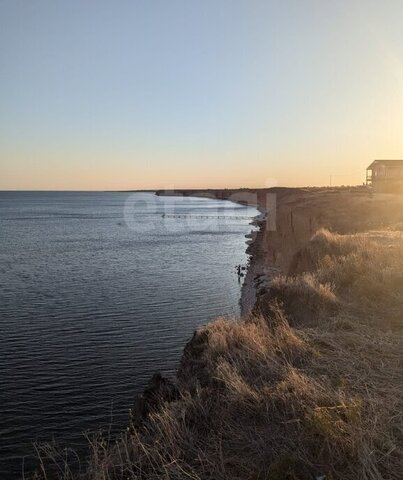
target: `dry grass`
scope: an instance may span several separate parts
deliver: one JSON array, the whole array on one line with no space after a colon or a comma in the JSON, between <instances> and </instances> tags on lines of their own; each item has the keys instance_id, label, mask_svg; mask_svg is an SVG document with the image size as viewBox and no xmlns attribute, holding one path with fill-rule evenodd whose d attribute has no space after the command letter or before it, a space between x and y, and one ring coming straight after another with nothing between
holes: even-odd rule
<instances>
[{"instance_id":1,"label":"dry grass","mask_svg":"<svg viewBox=\"0 0 403 480\"><path fill-rule=\"evenodd\" d=\"M318 478L329 480L401 480L403 470L401 400L402 382L401 371L403 292L403 249L398 236L387 242L374 241L370 235L340 236L321 229L294 259L290 275L275 278L269 293L262 297L258 314L242 321L219 319L199 329L186 347L178 373L179 400L161 403L160 408L151 413L141 427L132 427L114 444L98 438L91 443L92 451L87 469L80 477L89 480L145 479L256 480L310 480ZM64 469L54 476L61 479L79 479Z\"/></svg>"},{"instance_id":2,"label":"dry grass","mask_svg":"<svg viewBox=\"0 0 403 480\"><path fill-rule=\"evenodd\" d=\"M392 234L392 232L379 232L351 235L338 235L322 229L315 234L310 242L294 256L288 276L281 276L273 280L270 295L270 302L273 297L284 303L286 311L295 322L314 323L338 314L354 313L356 322L362 322L366 325L376 323L383 329L387 327L401 329L402 325L403 285L403 244L400 234Z\"/></svg>"},{"instance_id":3,"label":"dry grass","mask_svg":"<svg viewBox=\"0 0 403 480\"><path fill-rule=\"evenodd\" d=\"M273 280L270 290L270 303L272 297L276 298L278 302L282 303L289 317L292 321L294 325L302 322L306 325L320 322L323 316L334 313L338 308L338 300L334 292L335 288L334 284L327 282L321 283L315 274L309 272L296 276L286 276L280 275Z\"/></svg>"}]
</instances>

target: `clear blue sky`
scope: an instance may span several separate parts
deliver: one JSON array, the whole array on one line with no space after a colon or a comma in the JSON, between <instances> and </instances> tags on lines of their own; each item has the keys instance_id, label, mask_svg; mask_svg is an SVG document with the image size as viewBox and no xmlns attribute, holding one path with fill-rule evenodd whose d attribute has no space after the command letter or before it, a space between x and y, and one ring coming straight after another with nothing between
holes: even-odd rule
<instances>
[{"instance_id":1,"label":"clear blue sky","mask_svg":"<svg viewBox=\"0 0 403 480\"><path fill-rule=\"evenodd\" d=\"M23 0L0 0L0 189L113 189L120 188L254 186L327 184L332 173L334 183L358 183L364 181L365 167L375 158L403 158L403 1L307 0L284 1L224 0Z\"/></svg>"}]
</instances>

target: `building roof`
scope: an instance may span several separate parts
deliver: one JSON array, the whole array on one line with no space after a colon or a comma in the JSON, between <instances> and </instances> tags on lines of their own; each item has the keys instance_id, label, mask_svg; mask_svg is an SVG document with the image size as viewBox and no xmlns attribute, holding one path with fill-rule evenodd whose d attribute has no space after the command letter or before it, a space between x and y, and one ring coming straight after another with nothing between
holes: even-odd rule
<instances>
[{"instance_id":1,"label":"building roof","mask_svg":"<svg viewBox=\"0 0 403 480\"><path fill-rule=\"evenodd\" d=\"M367 169L370 169L376 166L377 165L381 165L387 167L403 167L403 160L376 160L372 162Z\"/></svg>"}]
</instances>

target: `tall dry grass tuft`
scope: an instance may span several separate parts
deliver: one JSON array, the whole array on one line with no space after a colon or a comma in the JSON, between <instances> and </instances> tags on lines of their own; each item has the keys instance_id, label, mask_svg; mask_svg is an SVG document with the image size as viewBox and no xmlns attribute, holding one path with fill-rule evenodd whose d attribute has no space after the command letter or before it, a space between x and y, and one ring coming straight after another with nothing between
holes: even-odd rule
<instances>
[{"instance_id":1,"label":"tall dry grass tuft","mask_svg":"<svg viewBox=\"0 0 403 480\"><path fill-rule=\"evenodd\" d=\"M283 305L286 312L294 324L301 323L308 324L317 323L325 315L330 315L336 312L338 308L338 299L334 292L335 288L333 284L329 282L321 283L316 275L310 272L305 272L303 274L289 277L280 275L271 282L269 302L274 298Z\"/></svg>"}]
</instances>

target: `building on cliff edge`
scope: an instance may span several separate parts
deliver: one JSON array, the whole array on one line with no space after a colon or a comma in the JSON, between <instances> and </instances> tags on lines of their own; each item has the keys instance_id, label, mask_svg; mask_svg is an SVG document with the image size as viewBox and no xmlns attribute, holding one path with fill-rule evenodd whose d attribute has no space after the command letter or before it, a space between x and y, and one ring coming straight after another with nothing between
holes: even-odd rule
<instances>
[{"instance_id":1,"label":"building on cliff edge","mask_svg":"<svg viewBox=\"0 0 403 480\"><path fill-rule=\"evenodd\" d=\"M382 193L394 193L399 192L403 193L403 160L375 160L367 167L366 184L373 187L374 191Z\"/></svg>"}]
</instances>

